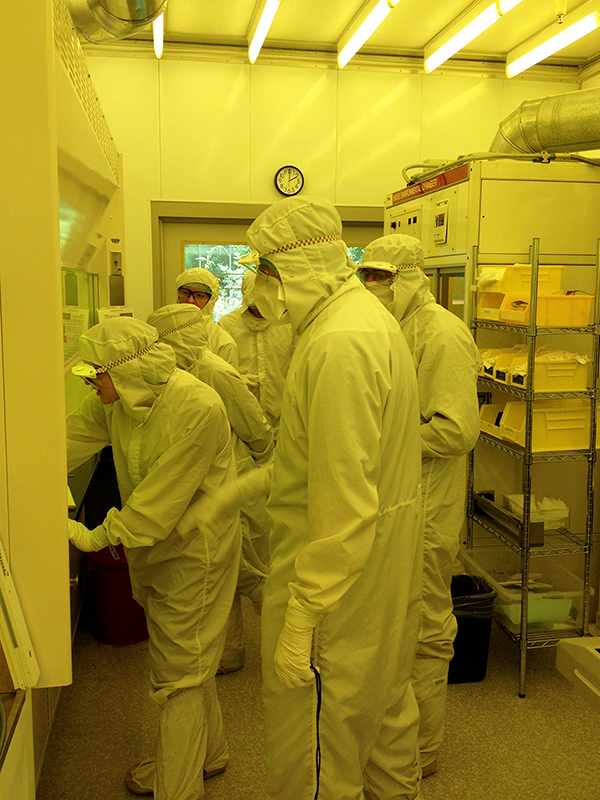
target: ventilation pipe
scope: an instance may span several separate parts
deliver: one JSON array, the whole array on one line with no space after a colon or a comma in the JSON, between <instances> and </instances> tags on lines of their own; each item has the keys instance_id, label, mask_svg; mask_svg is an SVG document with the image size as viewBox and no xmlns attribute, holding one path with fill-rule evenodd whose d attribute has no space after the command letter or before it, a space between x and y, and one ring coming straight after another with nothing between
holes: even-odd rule
<instances>
[{"instance_id":1,"label":"ventilation pipe","mask_svg":"<svg viewBox=\"0 0 600 800\"><path fill-rule=\"evenodd\" d=\"M543 151L550 153L576 152L588 150L600 149L600 88L583 90L527 101L501 122L497 133L490 149L491 153L539 153Z\"/></svg>"},{"instance_id":2,"label":"ventilation pipe","mask_svg":"<svg viewBox=\"0 0 600 800\"><path fill-rule=\"evenodd\" d=\"M121 39L138 31L155 20L166 8L167 0L68 0L70 12L76 29L88 42L99 43L116 39Z\"/></svg>"}]
</instances>

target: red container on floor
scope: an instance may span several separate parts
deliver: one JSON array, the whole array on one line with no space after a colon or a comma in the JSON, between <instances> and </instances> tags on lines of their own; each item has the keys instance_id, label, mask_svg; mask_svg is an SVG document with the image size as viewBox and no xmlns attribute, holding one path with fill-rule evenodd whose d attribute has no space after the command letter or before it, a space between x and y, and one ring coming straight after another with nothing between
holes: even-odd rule
<instances>
[{"instance_id":1,"label":"red container on floor","mask_svg":"<svg viewBox=\"0 0 600 800\"><path fill-rule=\"evenodd\" d=\"M122 545L107 547L99 551L88 554L88 567L92 599L92 634L98 642L116 645L124 645L136 643L148 639L148 634L144 610L133 598L127 562Z\"/></svg>"}]
</instances>

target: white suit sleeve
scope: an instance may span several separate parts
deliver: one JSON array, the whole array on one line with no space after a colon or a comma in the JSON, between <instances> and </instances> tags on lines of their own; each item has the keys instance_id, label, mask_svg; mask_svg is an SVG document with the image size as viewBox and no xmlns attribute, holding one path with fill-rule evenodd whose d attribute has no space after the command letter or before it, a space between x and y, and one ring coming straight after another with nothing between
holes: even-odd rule
<instances>
[{"instance_id":1,"label":"white suit sleeve","mask_svg":"<svg viewBox=\"0 0 600 800\"><path fill-rule=\"evenodd\" d=\"M177 525L203 481L223 444L223 437L229 435L225 414L220 404L205 409L201 417L188 423L179 440L159 457L148 473L134 489L121 510L111 509L101 527L108 542L112 544L121 543L129 548L153 545L157 542L166 539Z\"/></svg>"},{"instance_id":2,"label":"white suit sleeve","mask_svg":"<svg viewBox=\"0 0 600 800\"><path fill-rule=\"evenodd\" d=\"M298 555L295 562L296 578L289 586L292 595L306 614L316 622L319 615L331 610L359 577L370 554L379 517L378 481L380 470L380 442L382 430L382 414L390 388L389 375L389 352L373 334L373 341L364 341L364 335L345 332L314 343L304 384L294 389L305 398L307 413L305 422L308 438L308 505L309 543Z\"/></svg>"},{"instance_id":3,"label":"white suit sleeve","mask_svg":"<svg viewBox=\"0 0 600 800\"><path fill-rule=\"evenodd\" d=\"M67 453L68 469L71 470L84 463L91 457L111 443L104 406L95 394L91 393L82 403L77 411L69 415L66 421Z\"/></svg>"},{"instance_id":4,"label":"white suit sleeve","mask_svg":"<svg viewBox=\"0 0 600 800\"><path fill-rule=\"evenodd\" d=\"M214 372L211 378L211 384L220 396L225 406L230 425L237 437L247 445L255 461L260 465L267 464L273 452L274 442L273 433L266 420L259 402L249 389L242 377L228 372Z\"/></svg>"},{"instance_id":5,"label":"white suit sleeve","mask_svg":"<svg viewBox=\"0 0 600 800\"><path fill-rule=\"evenodd\" d=\"M468 329L457 328L438 330L426 342L418 368L418 380L421 416L421 448L423 457L456 457L466 454L474 447L479 435L479 413L477 393L478 352Z\"/></svg>"}]
</instances>

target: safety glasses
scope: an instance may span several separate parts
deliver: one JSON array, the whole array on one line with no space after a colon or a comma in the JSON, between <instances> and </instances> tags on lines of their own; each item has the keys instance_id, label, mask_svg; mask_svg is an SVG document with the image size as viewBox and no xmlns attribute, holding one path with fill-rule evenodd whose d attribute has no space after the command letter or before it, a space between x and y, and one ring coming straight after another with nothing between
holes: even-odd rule
<instances>
[{"instance_id":1,"label":"safety glasses","mask_svg":"<svg viewBox=\"0 0 600 800\"><path fill-rule=\"evenodd\" d=\"M281 282L281 277L276 267L266 259L260 256L259 264L256 267L256 274L262 279L266 281L273 281L275 280Z\"/></svg>"},{"instance_id":2,"label":"safety glasses","mask_svg":"<svg viewBox=\"0 0 600 800\"><path fill-rule=\"evenodd\" d=\"M381 284L391 285L394 279L394 274L389 272L390 271L368 268L360 268L356 271L358 276L361 281L366 284L370 281L374 281Z\"/></svg>"},{"instance_id":3,"label":"safety glasses","mask_svg":"<svg viewBox=\"0 0 600 800\"><path fill-rule=\"evenodd\" d=\"M92 365L82 361L72 367L71 372L76 376L82 378L87 385L91 385L96 389L100 389L102 385L102 379L98 376L107 371L106 368L100 367L97 368Z\"/></svg>"},{"instance_id":4,"label":"safety glasses","mask_svg":"<svg viewBox=\"0 0 600 800\"><path fill-rule=\"evenodd\" d=\"M178 297L187 301L192 298L194 302L198 302L207 301L211 299L211 295L206 292L199 290L191 290L183 287L178 290Z\"/></svg>"}]
</instances>

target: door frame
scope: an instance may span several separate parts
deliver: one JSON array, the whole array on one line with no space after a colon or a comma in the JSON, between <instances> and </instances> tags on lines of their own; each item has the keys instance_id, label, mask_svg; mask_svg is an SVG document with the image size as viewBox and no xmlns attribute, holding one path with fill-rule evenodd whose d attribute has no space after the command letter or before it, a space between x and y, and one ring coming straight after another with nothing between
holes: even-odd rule
<instances>
[{"instance_id":1,"label":"door frame","mask_svg":"<svg viewBox=\"0 0 600 800\"><path fill-rule=\"evenodd\" d=\"M170 223L246 224L249 226L272 203L195 202L191 201L151 201L152 270L153 290L153 308L164 306L163 288L164 284L163 233L163 224ZM373 238L383 235L384 206L379 207L369 206L335 206L345 227L364 227L373 229Z\"/></svg>"}]
</instances>

